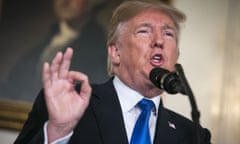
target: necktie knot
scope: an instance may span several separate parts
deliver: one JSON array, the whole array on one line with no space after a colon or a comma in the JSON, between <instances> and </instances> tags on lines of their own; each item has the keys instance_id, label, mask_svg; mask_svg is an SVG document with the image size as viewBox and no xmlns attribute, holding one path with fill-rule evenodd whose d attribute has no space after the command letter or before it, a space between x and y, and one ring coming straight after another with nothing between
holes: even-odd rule
<instances>
[{"instance_id":1,"label":"necktie knot","mask_svg":"<svg viewBox=\"0 0 240 144\"><path fill-rule=\"evenodd\" d=\"M151 111L154 106L154 105L153 101L147 99L143 99L137 104L142 111L149 111L147 112Z\"/></svg>"}]
</instances>

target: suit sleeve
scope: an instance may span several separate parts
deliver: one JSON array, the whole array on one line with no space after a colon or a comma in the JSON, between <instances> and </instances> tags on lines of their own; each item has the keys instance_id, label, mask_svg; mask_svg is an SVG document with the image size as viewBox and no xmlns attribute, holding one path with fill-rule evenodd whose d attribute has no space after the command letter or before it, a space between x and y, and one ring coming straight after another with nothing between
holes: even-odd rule
<instances>
[{"instance_id":1,"label":"suit sleeve","mask_svg":"<svg viewBox=\"0 0 240 144\"><path fill-rule=\"evenodd\" d=\"M14 144L39 144L44 142L44 137L43 130L44 124L47 120L48 118L48 114L44 97L44 93L43 90L41 90L37 97L37 98L34 103L32 109L29 114L27 119L23 127L15 141Z\"/></svg>"}]
</instances>

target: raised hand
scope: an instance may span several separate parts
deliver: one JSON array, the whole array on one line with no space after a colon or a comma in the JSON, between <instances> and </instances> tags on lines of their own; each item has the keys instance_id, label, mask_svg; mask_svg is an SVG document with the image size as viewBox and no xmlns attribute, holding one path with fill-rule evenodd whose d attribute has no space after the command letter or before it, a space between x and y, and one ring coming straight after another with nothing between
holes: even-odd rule
<instances>
[{"instance_id":1,"label":"raised hand","mask_svg":"<svg viewBox=\"0 0 240 144\"><path fill-rule=\"evenodd\" d=\"M49 119L47 127L48 139L49 142L53 141L57 139L66 135L72 131L88 106L91 93L91 88L88 81L88 77L82 73L74 71L69 71L71 60L73 54L73 50L69 47L64 54L58 52L52 61L51 65L48 63L44 63L42 75L42 79L45 95L46 102L49 115ZM74 85L76 81L81 81L81 87L80 92L76 91Z\"/></svg>"}]
</instances>

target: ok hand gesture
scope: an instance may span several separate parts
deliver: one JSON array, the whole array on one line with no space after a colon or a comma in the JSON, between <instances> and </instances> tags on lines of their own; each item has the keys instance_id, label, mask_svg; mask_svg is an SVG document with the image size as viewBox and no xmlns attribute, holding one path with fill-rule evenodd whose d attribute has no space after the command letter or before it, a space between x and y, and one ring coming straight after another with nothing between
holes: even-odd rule
<instances>
[{"instance_id":1,"label":"ok hand gesture","mask_svg":"<svg viewBox=\"0 0 240 144\"><path fill-rule=\"evenodd\" d=\"M48 124L47 126L48 142L54 141L54 140L64 136L71 132L74 128L88 106L91 93L91 88L89 84L87 76L80 72L73 71L69 71L71 60L74 51L70 48L68 48L65 53L58 52L54 58L51 64L47 63L44 63L42 75L42 79L45 95L46 102L49 116ZM80 91L75 91L75 84L76 80L81 82L81 87Z\"/></svg>"}]
</instances>

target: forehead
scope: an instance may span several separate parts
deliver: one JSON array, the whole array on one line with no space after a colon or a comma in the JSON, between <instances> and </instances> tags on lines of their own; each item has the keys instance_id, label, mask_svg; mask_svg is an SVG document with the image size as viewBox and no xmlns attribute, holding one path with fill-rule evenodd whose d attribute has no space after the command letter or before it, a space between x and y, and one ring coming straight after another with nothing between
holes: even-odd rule
<instances>
[{"instance_id":1,"label":"forehead","mask_svg":"<svg viewBox=\"0 0 240 144\"><path fill-rule=\"evenodd\" d=\"M173 20L165 13L162 11L161 10L149 9L150 10L145 10L139 13L135 16L127 21L127 23L134 25L140 25L145 23L155 25L168 25L172 27L175 27Z\"/></svg>"}]
</instances>

